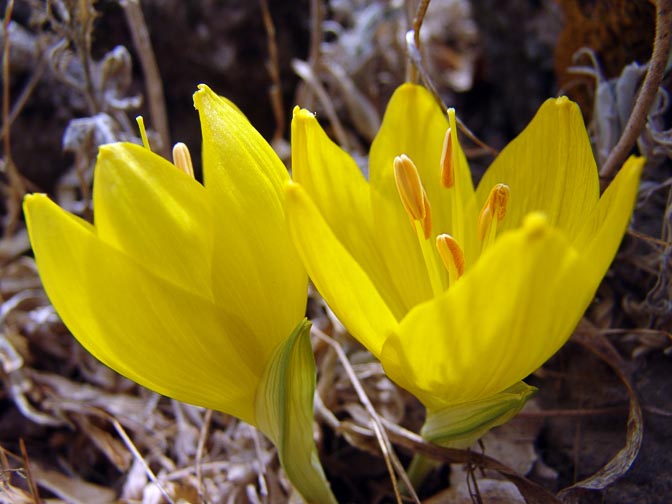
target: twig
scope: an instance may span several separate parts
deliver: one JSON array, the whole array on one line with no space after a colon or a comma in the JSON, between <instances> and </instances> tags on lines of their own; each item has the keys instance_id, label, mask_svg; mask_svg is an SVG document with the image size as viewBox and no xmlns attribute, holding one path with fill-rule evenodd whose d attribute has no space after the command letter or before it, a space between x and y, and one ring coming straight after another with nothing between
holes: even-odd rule
<instances>
[{"instance_id":1,"label":"twig","mask_svg":"<svg viewBox=\"0 0 672 504\"><path fill-rule=\"evenodd\" d=\"M268 500L269 492L268 485L266 481L266 468L263 461L260 434L259 430L254 427L250 426L251 431L254 444L255 452L258 464L257 471L257 476L259 487L259 491L266 501Z\"/></svg>"},{"instance_id":2,"label":"twig","mask_svg":"<svg viewBox=\"0 0 672 504\"><path fill-rule=\"evenodd\" d=\"M310 0L310 45L308 58L308 62L313 69L318 62L321 54L322 32L322 26L324 13L323 11L322 0Z\"/></svg>"},{"instance_id":3,"label":"twig","mask_svg":"<svg viewBox=\"0 0 672 504\"><path fill-rule=\"evenodd\" d=\"M3 25L5 37L5 41L3 53L2 71L3 83L2 112L3 125L5 125L3 142L5 159L5 168L9 181L9 192L7 206L7 224L4 230L3 237L12 236L18 222L20 211L20 201L26 191L20 175L12 159L11 152L11 142L9 122L10 112L10 92L9 88L10 74L10 47L9 26L12 16L14 0L9 0L6 5L5 14Z\"/></svg>"},{"instance_id":4,"label":"twig","mask_svg":"<svg viewBox=\"0 0 672 504\"><path fill-rule=\"evenodd\" d=\"M128 26L137 52L139 57L145 79L147 100L153 127L157 132L161 140L161 144L157 150L160 155L170 160L170 137L163 85L158 66L152 47L146 23L140 5L140 0L121 0L120 3L124 10Z\"/></svg>"},{"instance_id":5,"label":"twig","mask_svg":"<svg viewBox=\"0 0 672 504\"><path fill-rule=\"evenodd\" d=\"M72 35L84 74L84 94L89 106L89 111L91 115L95 115L101 111L101 105L97 99L93 79L91 73L91 55L93 24L96 15L92 0L91 1L77 2L76 6L71 6L70 26Z\"/></svg>"},{"instance_id":6,"label":"twig","mask_svg":"<svg viewBox=\"0 0 672 504\"><path fill-rule=\"evenodd\" d=\"M20 438L19 442L21 454L23 459L24 468L25 468L26 477L31 495L35 504L41 504L42 500L40 499L39 494L31 469L30 463L25 445L23 438Z\"/></svg>"},{"instance_id":7,"label":"twig","mask_svg":"<svg viewBox=\"0 0 672 504\"><path fill-rule=\"evenodd\" d=\"M203 484L203 456L206 440L207 440L213 412L211 409L207 409L204 416L203 424L200 431L196 454L196 470L197 488L200 502L209 502L209 497L207 494L207 490Z\"/></svg>"},{"instance_id":8,"label":"twig","mask_svg":"<svg viewBox=\"0 0 672 504\"><path fill-rule=\"evenodd\" d=\"M0 136L4 137L6 129L7 129L11 126L25 106L28 100L43 74L47 66L46 58L41 57L38 62L36 67L33 71L28 82L26 83L18 97L16 99L6 120L3 118L2 128L0 131Z\"/></svg>"},{"instance_id":9,"label":"twig","mask_svg":"<svg viewBox=\"0 0 672 504\"><path fill-rule=\"evenodd\" d=\"M105 415L113 425L116 431L126 446L133 455L136 460L141 464L147 476L156 486L165 499L167 500L169 504L175 504L174 502L160 483L158 479L140 453L133 442L117 419L105 413Z\"/></svg>"},{"instance_id":10,"label":"twig","mask_svg":"<svg viewBox=\"0 0 672 504\"><path fill-rule=\"evenodd\" d=\"M629 152L635 143L644 127L648 114L663 78L665 66L672 46L672 0L657 0L656 5L656 30L651 59L635 105L619 140L609 155L600 172L601 177L606 180L611 179L626 159Z\"/></svg>"},{"instance_id":11,"label":"twig","mask_svg":"<svg viewBox=\"0 0 672 504\"><path fill-rule=\"evenodd\" d=\"M399 475L414 501L419 504L420 501L413 488L406 474L393 451L391 444L387 436L381 420L358 379L345 353L339 344L332 338L313 326L312 331L317 337L332 347L338 356L355 390L359 399L369 414L372 421L371 426L380 446L391 480L396 498L398 503L403 503L392 465L396 467Z\"/></svg>"},{"instance_id":12,"label":"twig","mask_svg":"<svg viewBox=\"0 0 672 504\"><path fill-rule=\"evenodd\" d=\"M415 30L409 30L406 34L406 44L408 57L420 74L423 83L433 96L435 100L445 114L447 110L447 105L445 104L432 80L423 65L420 50L417 44ZM461 132L474 143L487 151L492 155L497 156L498 152L481 140L457 117L457 124Z\"/></svg>"},{"instance_id":13,"label":"twig","mask_svg":"<svg viewBox=\"0 0 672 504\"><path fill-rule=\"evenodd\" d=\"M429 4L431 0L421 0L416 10L412 24L413 40L415 48L417 48L419 62L421 60L421 49L420 30L426 14ZM417 83L418 77L418 65L411 64L408 71L409 79L410 82Z\"/></svg>"},{"instance_id":14,"label":"twig","mask_svg":"<svg viewBox=\"0 0 672 504\"><path fill-rule=\"evenodd\" d=\"M495 149L476 136L462 121L458 116L456 119L457 125L459 129L467 138L480 147L488 152L491 156L497 156L499 152Z\"/></svg>"},{"instance_id":15,"label":"twig","mask_svg":"<svg viewBox=\"0 0 672 504\"><path fill-rule=\"evenodd\" d=\"M278 141L282 139L284 135L285 125L285 117L282 100L282 90L279 67L278 51L276 37L276 31L270 11L267 0L260 0L262 13L262 17L267 35L269 59L268 66L268 70L272 81L272 85L269 89L269 95L271 102L272 109L276 123L276 127L273 136L273 141Z\"/></svg>"},{"instance_id":16,"label":"twig","mask_svg":"<svg viewBox=\"0 0 672 504\"><path fill-rule=\"evenodd\" d=\"M292 66L297 75L301 78L316 95L328 118L333 128L337 141L344 150L349 151L349 143L344 129L339 119L335 109L326 91L315 74L313 68L310 64L295 58L292 62Z\"/></svg>"}]
</instances>

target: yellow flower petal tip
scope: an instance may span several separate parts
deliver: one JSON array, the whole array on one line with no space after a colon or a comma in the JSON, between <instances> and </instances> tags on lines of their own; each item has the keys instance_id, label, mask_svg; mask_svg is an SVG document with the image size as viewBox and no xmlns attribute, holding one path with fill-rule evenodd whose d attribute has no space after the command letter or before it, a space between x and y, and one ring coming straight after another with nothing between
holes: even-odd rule
<instances>
[{"instance_id":1,"label":"yellow flower petal tip","mask_svg":"<svg viewBox=\"0 0 672 504\"><path fill-rule=\"evenodd\" d=\"M297 105L293 109L293 120L310 120L315 119L315 114L307 109L302 108Z\"/></svg>"},{"instance_id":2,"label":"yellow flower petal tip","mask_svg":"<svg viewBox=\"0 0 672 504\"><path fill-rule=\"evenodd\" d=\"M302 189L301 185L297 183L290 179L289 179L285 185L285 195L287 199L291 198L296 199L300 197L300 194L303 189Z\"/></svg>"},{"instance_id":3,"label":"yellow flower petal tip","mask_svg":"<svg viewBox=\"0 0 672 504\"><path fill-rule=\"evenodd\" d=\"M557 107L568 106L576 106L567 96L561 95L563 96L558 97L553 100L554 105L559 106Z\"/></svg>"},{"instance_id":4,"label":"yellow flower petal tip","mask_svg":"<svg viewBox=\"0 0 672 504\"><path fill-rule=\"evenodd\" d=\"M542 236L551 229L548 218L543 212L533 212L525 216L523 223L523 227L531 238L537 238Z\"/></svg>"}]
</instances>

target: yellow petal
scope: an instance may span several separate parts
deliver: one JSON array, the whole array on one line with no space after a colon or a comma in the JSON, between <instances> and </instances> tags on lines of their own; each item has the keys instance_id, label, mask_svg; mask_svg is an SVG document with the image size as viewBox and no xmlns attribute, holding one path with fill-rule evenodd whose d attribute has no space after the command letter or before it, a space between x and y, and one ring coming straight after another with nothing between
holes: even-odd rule
<instances>
[{"instance_id":1,"label":"yellow petal","mask_svg":"<svg viewBox=\"0 0 672 504\"><path fill-rule=\"evenodd\" d=\"M313 437L313 401L316 375L314 358L310 338L310 323L303 319L288 339L282 343L272 357L265 371L256 397L257 411L257 425L276 445L280 461L289 478L306 501L312 503L336 503L320 463Z\"/></svg>"},{"instance_id":2,"label":"yellow petal","mask_svg":"<svg viewBox=\"0 0 672 504\"><path fill-rule=\"evenodd\" d=\"M226 99L215 94L208 86L201 84L198 91L194 95L194 104L199 113L203 137L203 166L205 186L212 192L241 200L238 204L243 204L246 197L245 189L252 186L267 199L281 206L283 186L289 177L283 164L270 146L235 105Z\"/></svg>"},{"instance_id":3,"label":"yellow petal","mask_svg":"<svg viewBox=\"0 0 672 504\"><path fill-rule=\"evenodd\" d=\"M418 397L429 409L437 410L450 405L473 401L496 394L516 383L540 366L567 340L593 296L598 284L585 275L588 268L560 231L551 228L542 215L532 213L521 228L503 235L456 284L442 296L417 307L401 322L399 330L386 341L380 358L386 372L392 379Z\"/></svg>"},{"instance_id":4,"label":"yellow petal","mask_svg":"<svg viewBox=\"0 0 672 504\"><path fill-rule=\"evenodd\" d=\"M359 264L349 253L334 234L311 199L299 184L291 183L287 187L288 222L291 235L311 278L319 291L351 333L376 356L380 354L385 334L397 326L396 320L374 284Z\"/></svg>"},{"instance_id":5,"label":"yellow petal","mask_svg":"<svg viewBox=\"0 0 672 504\"><path fill-rule=\"evenodd\" d=\"M506 217L498 227L499 232L520 226L524 216L533 211L543 211L551 224L567 231L570 236L577 230L596 204L599 196L599 183L595 161L579 107L565 97L546 100L525 130L502 151L485 174L477 189L478 209L483 206L492 187L499 183L507 184L511 191L511 198Z\"/></svg>"},{"instance_id":6,"label":"yellow petal","mask_svg":"<svg viewBox=\"0 0 672 504\"><path fill-rule=\"evenodd\" d=\"M212 286L216 303L238 314L255 335L263 337L263 341L248 342L249 346L266 345L271 341L277 344L285 339L305 313L307 276L287 231L284 207L284 185L289 178L285 168L270 146L236 108L202 84L193 98L200 115L203 138L204 178L213 209L214 223L214 249Z\"/></svg>"},{"instance_id":7,"label":"yellow petal","mask_svg":"<svg viewBox=\"0 0 672 504\"><path fill-rule=\"evenodd\" d=\"M92 226L62 210L44 195L32 195L25 198L24 210L39 272L50 300L65 323L82 345L102 362L134 381L155 391L186 402L230 413L248 422L254 422L254 394L265 365L275 347L264 348L262 353L246 345L253 336L243 322L230 312L149 272L138 262L98 239Z\"/></svg>"},{"instance_id":8,"label":"yellow petal","mask_svg":"<svg viewBox=\"0 0 672 504\"><path fill-rule=\"evenodd\" d=\"M143 147L128 143L117 143L101 147L95 169L93 198L94 202L96 233L101 240L141 262L153 274L201 296L211 297L211 263L213 247L212 230L212 216L205 188L192 178L176 169L174 165Z\"/></svg>"},{"instance_id":9,"label":"yellow petal","mask_svg":"<svg viewBox=\"0 0 672 504\"><path fill-rule=\"evenodd\" d=\"M626 162L604 193L596 206L588 216L584 216L582 225L574 238L574 244L586 261L592 265L591 274L597 282L605 275L617 251L630 219L637 195L639 181L645 162L645 158L632 156Z\"/></svg>"},{"instance_id":10,"label":"yellow petal","mask_svg":"<svg viewBox=\"0 0 672 504\"><path fill-rule=\"evenodd\" d=\"M303 187L317 207L337 238L385 296L387 304L400 319L407 311L393 283L385 261L375 243L369 188L368 183L353 159L327 136L312 113L296 108L292 123L292 178Z\"/></svg>"}]
</instances>

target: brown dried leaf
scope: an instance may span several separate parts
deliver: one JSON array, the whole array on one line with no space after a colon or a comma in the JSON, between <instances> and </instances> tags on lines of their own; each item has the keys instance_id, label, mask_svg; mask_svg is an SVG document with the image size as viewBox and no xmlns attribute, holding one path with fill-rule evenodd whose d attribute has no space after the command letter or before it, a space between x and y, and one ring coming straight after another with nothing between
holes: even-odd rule
<instances>
[{"instance_id":1,"label":"brown dried leaf","mask_svg":"<svg viewBox=\"0 0 672 504\"><path fill-rule=\"evenodd\" d=\"M630 400L627 427L626 444L607 464L590 477L562 490L558 495L566 502L579 502L580 489L600 490L605 488L616 481L626 473L635 461L641 447L643 436L643 419L640 404L631 384L630 375L625 363L611 343L601 331L597 330L584 320L574 335L574 340L586 347L603 360L613 369L626 387Z\"/></svg>"},{"instance_id":2,"label":"brown dried leaf","mask_svg":"<svg viewBox=\"0 0 672 504\"><path fill-rule=\"evenodd\" d=\"M125 472L129 469L132 459L132 455L121 442L109 433L93 424L86 416L76 413L73 417L78 426L96 446L115 466L121 472Z\"/></svg>"},{"instance_id":3,"label":"brown dried leaf","mask_svg":"<svg viewBox=\"0 0 672 504\"><path fill-rule=\"evenodd\" d=\"M108 504L115 500L115 494L111 489L90 483L73 476L66 476L58 472L43 468L34 462L32 462L32 471L39 485L71 504Z\"/></svg>"}]
</instances>

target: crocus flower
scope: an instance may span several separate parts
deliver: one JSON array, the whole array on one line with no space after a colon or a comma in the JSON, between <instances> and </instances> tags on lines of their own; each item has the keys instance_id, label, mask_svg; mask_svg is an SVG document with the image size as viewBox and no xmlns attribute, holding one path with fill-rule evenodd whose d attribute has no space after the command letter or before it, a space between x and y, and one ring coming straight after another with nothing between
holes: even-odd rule
<instances>
[{"instance_id":1,"label":"crocus flower","mask_svg":"<svg viewBox=\"0 0 672 504\"><path fill-rule=\"evenodd\" d=\"M280 159L237 108L202 84L193 99L200 115L203 138L204 186L194 179L188 150L178 143L174 151L175 165L139 145L124 143L101 146L95 169L93 194L95 226L65 211L43 195L26 196L24 210L38 269L48 296L68 328L88 351L114 370L148 388L175 399L228 413L260 428L278 446L279 456L292 482L309 502L334 502L318 461L312 435L312 409L315 369L305 312L307 275L290 240L285 222L284 187L289 177Z\"/></svg>"},{"instance_id":2,"label":"crocus flower","mask_svg":"<svg viewBox=\"0 0 672 504\"><path fill-rule=\"evenodd\" d=\"M632 211L643 161L632 157L600 199L598 173L579 108L565 97L545 101L528 127L500 153L475 189L458 137L454 110L445 115L425 88L406 83L394 93L370 152L368 182L350 156L329 140L310 111L295 109L292 130L293 179L287 188L288 220L294 241L316 287L350 332L381 361L387 374L427 406L427 418L422 432L427 438L453 447L466 447L492 427L506 421L518 412L533 390L521 381L554 354L567 340L591 301L617 250Z\"/></svg>"}]
</instances>

